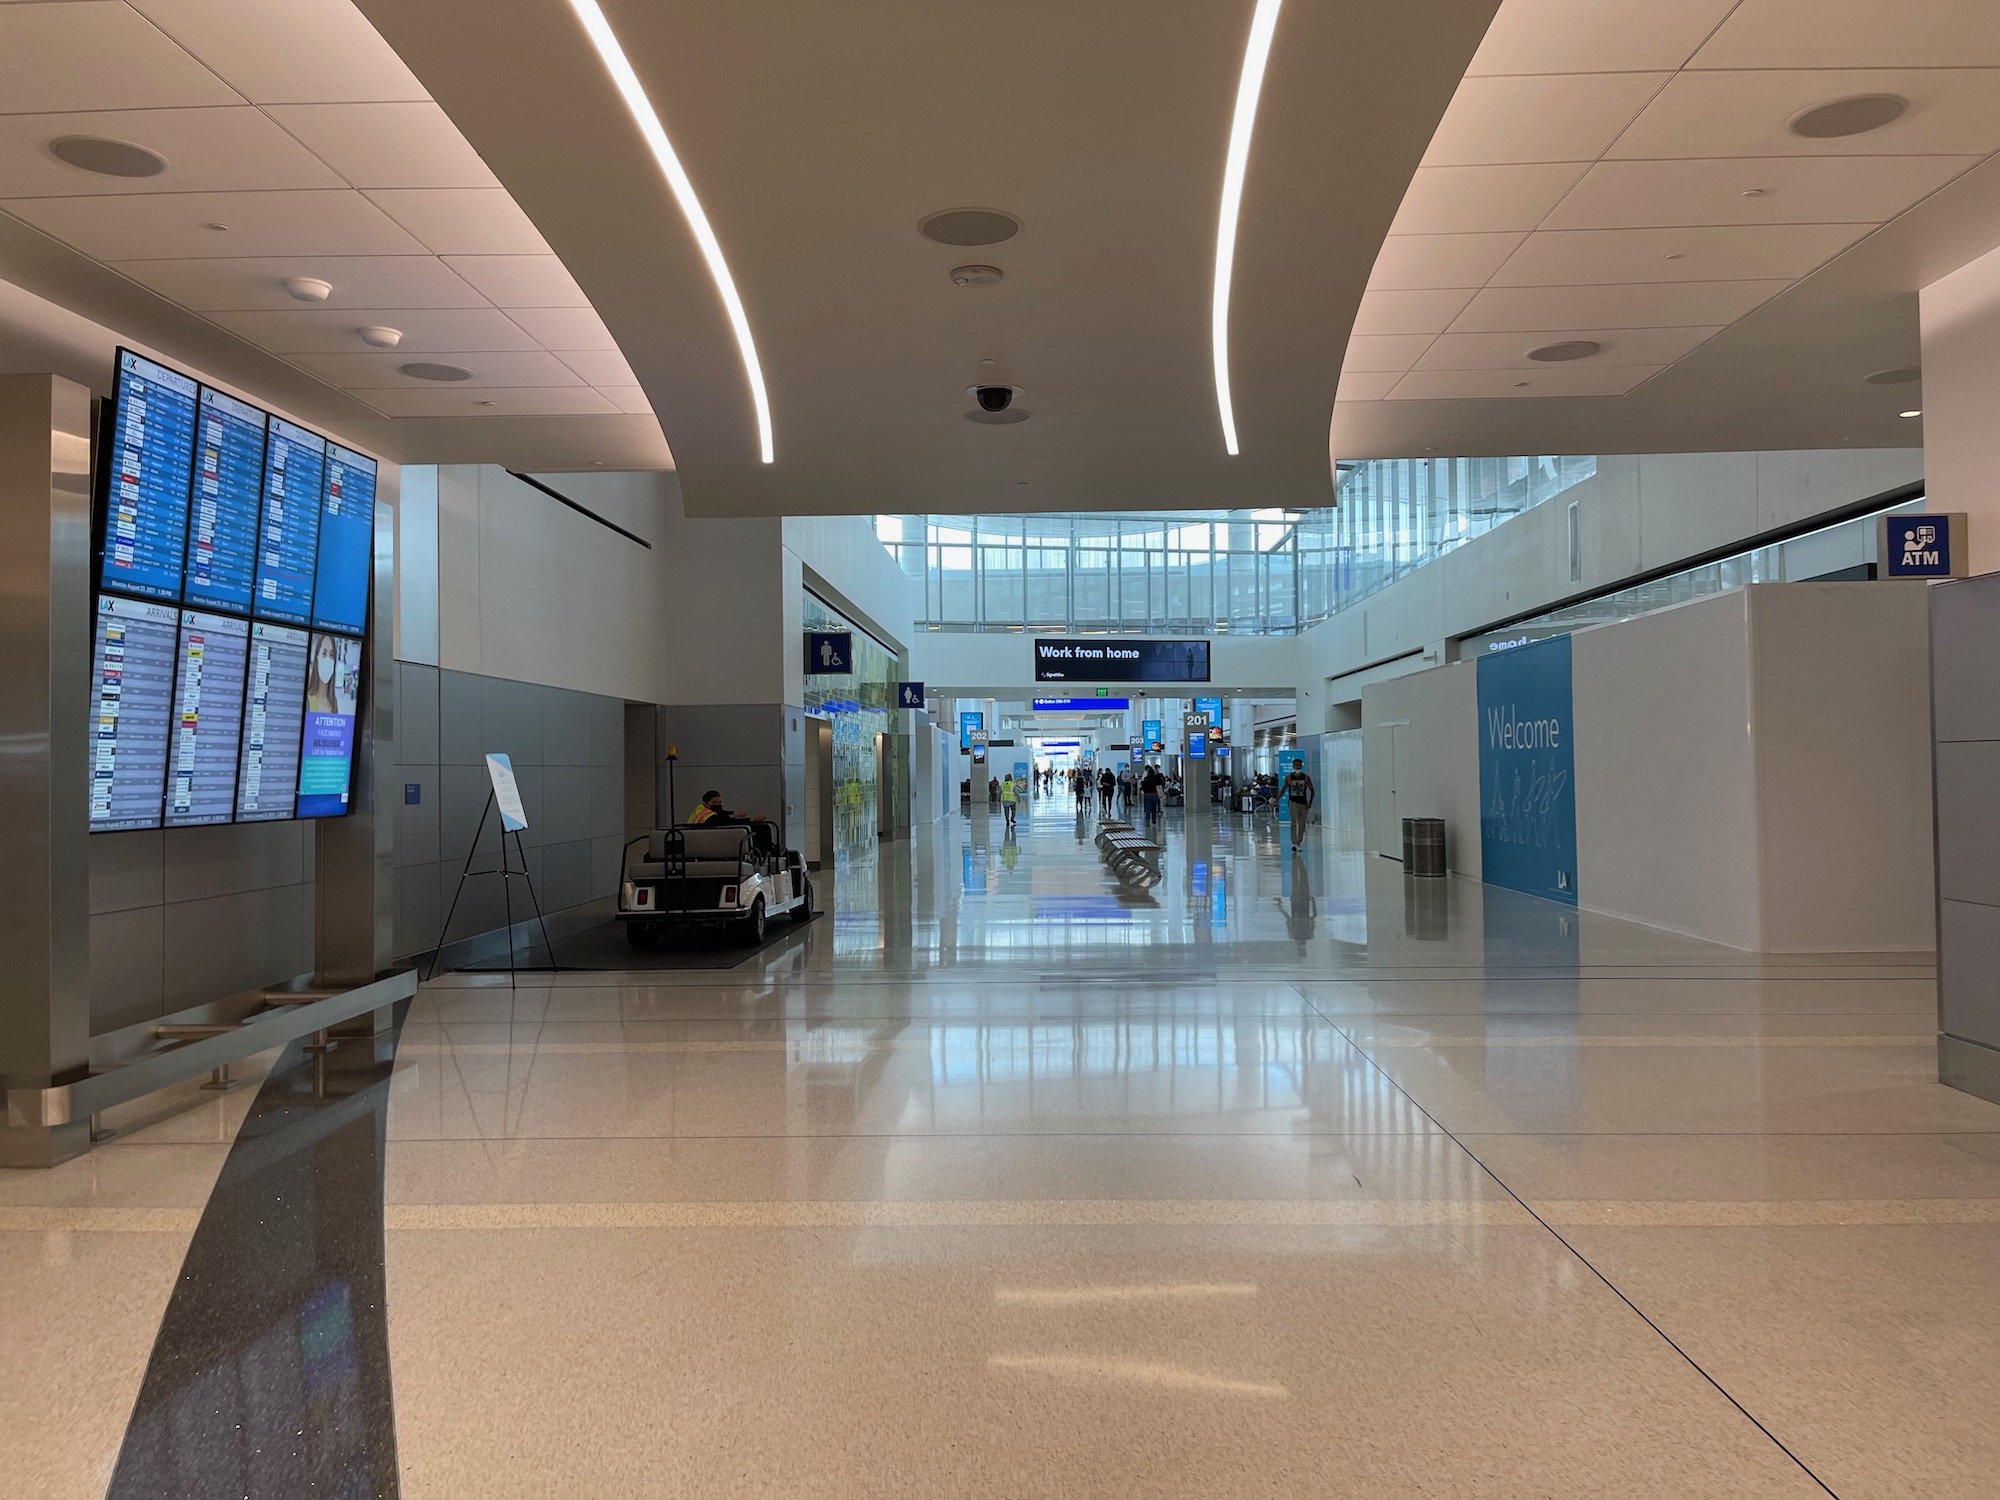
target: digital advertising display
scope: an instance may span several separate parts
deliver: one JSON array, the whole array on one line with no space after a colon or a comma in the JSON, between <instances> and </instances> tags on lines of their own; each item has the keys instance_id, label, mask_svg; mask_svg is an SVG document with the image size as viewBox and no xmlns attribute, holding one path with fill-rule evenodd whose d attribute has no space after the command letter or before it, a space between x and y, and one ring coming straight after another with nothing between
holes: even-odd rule
<instances>
[{"instance_id":1,"label":"digital advertising display","mask_svg":"<svg viewBox=\"0 0 2000 1500\"><path fill-rule=\"evenodd\" d=\"M1034 641L1034 669L1036 682L1206 682L1210 680L1210 643L1206 640L1089 640L1069 638L1039 638Z\"/></svg>"},{"instance_id":2,"label":"digital advertising display","mask_svg":"<svg viewBox=\"0 0 2000 1500\"><path fill-rule=\"evenodd\" d=\"M112 405L98 426L93 523L96 546L91 699L89 826L93 832L344 815L350 808L371 581L378 470L374 460L132 351L120 348Z\"/></svg>"}]
</instances>

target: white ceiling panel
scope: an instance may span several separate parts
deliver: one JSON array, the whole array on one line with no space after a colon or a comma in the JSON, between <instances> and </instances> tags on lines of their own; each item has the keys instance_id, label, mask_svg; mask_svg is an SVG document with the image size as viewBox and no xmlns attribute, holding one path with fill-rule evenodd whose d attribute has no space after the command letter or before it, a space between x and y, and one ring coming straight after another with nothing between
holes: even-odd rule
<instances>
[{"instance_id":1,"label":"white ceiling panel","mask_svg":"<svg viewBox=\"0 0 2000 1500\"><path fill-rule=\"evenodd\" d=\"M345 309L307 308L295 303L289 311L219 311L209 314L212 321L269 351L281 354L362 352L369 349L358 333L362 326L386 326L399 329L404 336L393 352L406 357L442 351L531 351L541 346L505 314L493 309Z\"/></svg>"},{"instance_id":2,"label":"white ceiling panel","mask_svg":"<svg viewBox=\"0 0 2000 1500\"><path fill-rule=\"evenodd\" d=\"M40 113L241 104L237 92L121 0L75 0L66 4L17 4L0 7L0 112Z\"/></svg>"},{"instance_id":3,"label":"white ceiling panel","mask_svg":"<svg viewBox=\"0 0 2000 1500\"><path fill-rule=\"evenodd\" d=\"M619 346L596 312L590 307L566 308L524 308L515 310L510 314L515 322L530 333L545 349L566 351L615 351Z\"/></svg>"},{"instance_id":4,"label":"white ceiling panel","mask_svg":"<svg viewBox=\"0 0 2000 1500\"><path fill-rule=\"evenodd\" d=\"M447 255L445 264L497 305L506 308L584 308L591 304L559 259L552 255Z\"/></svg>"},{"instance_id":5,"label":"white ceiling panel","mask_svg":"<svg viewBox=\"0 0 2000 1500\"><path fill-rule=\"evenodd\" d=\"M334 289L323 309L472 308L488 306L486 299L436 258L426 255L370 256L353 257L304 255L203 260L174 259L122 261L115 269L193 311L300 309L305 306L286 293L282 284L287 278L309 276L331 281Z\"/></svg>"},{"instance_id":6,"label":"white ceiling panel","mask_svg":"<svg viewBox=\"0 0 2000 1500\"><path fill-rule=\"evenodd\" d=\"M1461 167L1423 167L1415 175L1390 230L1392 234L1459 233L1530 230L1536 228L1585 170L1581 163L1536 163Z\"/></svg>"},{"instance_id":7,"label":"white ceiling panel","mask_svg":"<svg viewBox=\"0 0 2000 1500\"><path fill-rule=\"evenodd\" d=\"M497 179L437 104L425 101L415 102L271 106L269 114L356 188L496 188Z\"/></svg>"},{"instance_id":8,"label":"white ceiling panel","mask_svg":"<svg viewBox=\"0 0 2000 1500\"><path fill-rule=\"evenodd\" d=\"M1564 327L1632 328L1724 325L1735 321L1792 285L1784 279L1722 282L1489 288L1475 295L1451 325L1451 332L1530 331Z\"/></svg>"},{"instance_id":9,"label":"white ceiling panel","mask_svg":"<svg viewBox=\"0 0 2000 1500\"><path fill-rule=\"evenodd\" d=\"M1474 296L1472 289L1416 290L1392 290L1370 288L1362 297L1352 331L1353 335L1377 335L1442 332Z\"/></svg>"},{"instance_id":10,"label":"white ceiling panel","mask_svg":"<svg viewBox=\"0 0 2000 1500\"><path fill-rule=\"evenodd\" d=\"M1768 0L1744 0L1696 56L1691 66L1702 68L1836 68L1881 66L1944 67L2000 64L2000 7L1987 0Z\"/></svg>"},{"instance_id":11,"label":"white ceiling panel","mask_svg":"<svg viewBox=\"0 0 2000 1500\"><path fill-rule=\"evenodd\" d=\"M1602 353L1560 368L1579 369L1606 366L1662 366L1676 361L1720 330L1720 326L1637 329L1549 329L1533 331L1490 333L1448 333L1435 340L1412 367L1421 370L1522 370L1542 373L1558 367L1528 359L1527 350L1564 341L1589 340L1602 344Z\"/></svg>"},{"instance_id":12,"label":"white ceiling panel","mask_svg":"<svg viewBox=\"0 0 2000 1500\"><path fill-rule=\"evenodd\" d=\"M1774 223L1884 222L1980 161L1978 156L1869 157L1692 158L1598 162L1548 217L1543 229L1561 229Z\"/></svg>"},{"instance_id":13,"label":"white ceiling panel","mask_svg":"<svg viewBox=\"0 0 2000 1500\"><path fill-rule=\"evenodd\" d=\"M89 255L104 260L168 257L263 256L302 254L361 255L421 253L424 248L357 192L323 191L204 193L0 200L0 207ZM222 232L203 227L210 222L228 225Z\"/></svg>"},{"instance_id":14,"label":"white ceiling panel","mask_svg":"<svg viewBox=\"0 0 2000 1500\"><path fill-rule=\"evenodd\" d=\"M1520 233L1390 236L1385 240L1370 277L1369 286L1387 289L1427 289L1476 287L1484 285L1524 240Z\"/></svg>"},{"instance_id":15,"label":"white ceiling panel","mask_svg":"<svg viewBox=\"0 0 2000 1500\"><path fill-rule=\"evenodd\" d=\"M1351 372L1365 373L1402 371L1412 367L1433 341L1434 334L1365 336L1350 338L1342 368L1344 373Z\"/></svg>"},{"instance_id":16,"label":"white ceiling panel","mask_svg":"<svg viewBox=\"0 0 2000 1500\"><path fill-rule=\"evenodd\" d=\"M1338 383L1336 399L1340 401L1371 401L1384 399L1404 376L1399 372L1343 372Z\"/></svg>"},{"instance_id":17,"label":"white ceiling panel","mask_svg":"<svg viewBox=\"0 0 2000 1500\"><path fill-rule=\"evenodd\" d=\"M632 415L651 415L653 409L642 388L635 387L599 387L599 394L610 400L621 413Z\"/></svg>"},{"instance_id":18,"label":"white ceiling panel","mask_svg":"<svg viewBox=\"0 0 2000 1500\"><path fill-rule=\"evenodd\" d=\"M349 0L132 0L133 5L255 103L296 103L422 100L429 96L413 74Z\"/></svg>"},{"instance_id":19,"label":"white ceiling panel","mask_svg":"<svg viewBox=\"0 0 2000 1500\"><path fill-rule=\"evenodd\" d=\"M1494 286L1573 286L1586 284L1795 278L1805 275L1874 228L1862 223L1557 231L1545 231L1529 236L1493 277Z\"/></svg>"},{"instance_id":20,"label":"white ceiling panel","mask_svg":"<svg viewBox=\"0 0 2000 1500\"><path fill-rule=\"evenodd\" d=\"M1614 158L1721 156L1989 154L2000 147L2000 72L1979 69L1689 72L1676 76L1607 151ZM1791 134L1787 123L1805 110L1848 96L1888 92L1908 99L1912 105L1901 118L1865 134L1831 139L1812 139Z\"/></svg>"},{"instance_id":21,"label":"white ceiling panel","mask_svg":"<svg viewBox=\"0 0 2000 1500\"><path fill-rule=\"evenodd\" d=\"M395 189L371 191L367 196L432 250L440 255L530 255L548 252L541 234L503 188L485 189Z\"/></svg>"},{"instance_id":22,"label":"white ceiling panel","mask_svg":"<svg viewBox=\"0 0 2000 1500\"><path fill-rule=\"evenodd\" d=\"M1660 367L1591 366L1587 367L1550 367L1528 374L1510 370L1426 370L1410 372L1397 383L1387 400L1416 400L1604 396L1620 396L1656 373Z\"/></svg>"},{"instance_id":23,"label":"white ceiling panel","mask_svg":"<svg viewBox=\"0 0 2000 1500\"><path fill-rule=\"evenodd\" d=\"M621 353L615 351L559 350L551 351L580 377L593 386L637 386L638 380Z\"/></svg>"},{"instance_id":24,"label":"white ceiling panel","mask_svg":"<svg viewBox=\"0 0 2000 1500\"><path fill-rule=\"evenodd\" d=\"M350 393L390 417L542 416L615 415L621 408L606 395L586 386L546 388L524 387L452 388L435 386L425 389L405 388L359 389Z\"/></svg>"},{"instance_id":25,"label":"white ceiling panel","mask_svg":"<svg viewBox=\"0 0 2000 1500\"><path fill-rule=\"evenodd\" d=\"M343 353L298 354L290 356L291 362L345 390L405 388L438 390L445 385L518 388L575 386L587 384L553 355L543 352L430 351L419 356L400 349ZM459 366L474 371L472 378L462 382L434 382L403 375L398 367L415 359Z\"/></svg>"},{"instance_id":26,"label":"white ceiling panel","mask_svg":"<svg viewBox=\"0 0 2000 1500\"><path fill-rule=\"evenodd\" d=\"M1504 0L1467 72L1472 75L1619 72L1680 69L1738 0L1682 0L1637 6L1613 4L1603 0Z\"/></svg>"},{"instance_id":27,"label":"white ceiling panel","mask_svg":"<svg viewBox=\"0 0 2000 1500\"><path fill-rule=\"evenodd\" d=\"M1459 87L1423 159L1426 166L1583 161L1594 160L1616 139L1671 75L1661 72L1563 76L1466 78Z\"/></svg>"},{"instance_id":28,"label":"white ceiling panel","mask_svg":"<svg viewBox=\"0 0 2000 1500\"><path fill-rule=\"evenodd\" d=\"M204 191L334 188L343 186L342 179L260 111L247 105L225 107L0 116L0 197L110 195ZM113 178L85 171L58 160L47 149L51 141L70 135L102 136L143 146L166 158L167 170L152 178Z\"/></svg>"}]
</instances>

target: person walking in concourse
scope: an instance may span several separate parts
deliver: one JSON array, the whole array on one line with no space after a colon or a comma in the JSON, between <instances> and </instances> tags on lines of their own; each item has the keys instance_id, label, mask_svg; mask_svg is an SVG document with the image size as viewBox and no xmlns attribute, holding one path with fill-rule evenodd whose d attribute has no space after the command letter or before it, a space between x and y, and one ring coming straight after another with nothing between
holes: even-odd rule
<instances>
[{"instance_id":1,"label":"person walking in concourse","mask_svg":"<svg viewBox=\"0 0 2000 1500\"><path fill-rule=\"evenodd\" d=\"M1000 799L1004 817L1004 827L1010 831L1015 827L1016 822L1020 784L1016 782L1015 777L1010 773L1003 778L1000 787Z\"/></svg>"},{"instance_id":2,"label":"person walking in concourse","mask_svg":"<svg viewBox=\"0 0 2000 1500\"><path fill-rule=\"evenodd\" d=\"M1282 791L1289 805L1291 832L1291 847L1295 851L1301 848L1312 809L1316 801L1316 787L1309 775L1304 771L1302 762L1295 761L1283 782Z\"/></svg>"},{"instance_id":3,"label":"person walking in concourse","mask_svg":"<svg viewBox=\"0 0 2000 1500\"><path fill-rule=\"evenodd\" d=\"M1140 785L1143 798L1144 817L1148 828L1158 824L1161 816L1161 798L1165 785L1165 778L1156 765L1147 764Z\"/></svg>"},{"instance_id":4,"label":"person walking in concourse","mask_svg":"<svg viewBox=\"0 0 2000 1500\"><path fill-rule=\"evenodd\" d=\"M1099 772L1097 780L1101 815L1108 817L1112 813L1113 799L1116 783L1115 775L1108 766Z\"/></svg>"}]
</instances>

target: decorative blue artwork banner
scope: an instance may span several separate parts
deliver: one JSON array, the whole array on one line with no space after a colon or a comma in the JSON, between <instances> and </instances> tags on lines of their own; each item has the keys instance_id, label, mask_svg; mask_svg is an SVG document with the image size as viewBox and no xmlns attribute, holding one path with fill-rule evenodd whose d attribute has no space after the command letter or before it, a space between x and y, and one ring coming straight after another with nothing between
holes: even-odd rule
<instances>
[{"instance_id":1,"label":"decorative blue artwork banner","mask_svg":"<svg viewBox=\"0 0 2000 1500\"><path fill-rule=\"evenodd\" d=\"M1482 875L1485 882L1573 905L1577 902L1576 817L1575 810L1571 639L1566 634L1478 658L1476 665L1481 816Z\"/></svg>"}]
</instances>

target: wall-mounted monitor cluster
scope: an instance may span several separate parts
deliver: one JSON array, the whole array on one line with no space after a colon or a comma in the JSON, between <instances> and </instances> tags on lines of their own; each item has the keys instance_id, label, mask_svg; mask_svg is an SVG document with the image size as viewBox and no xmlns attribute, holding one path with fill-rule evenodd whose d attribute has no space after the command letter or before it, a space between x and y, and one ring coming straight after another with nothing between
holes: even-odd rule
<instances>
[{"instance_id":1,"label":"wall-mounted monitor cluster","mask_svg":"<svg viewBox=\"0 0 2000 1500\"><path fill-rule=\"evenodd\" d=\"M95 571L89 828L92 832L343 815L349 810L371 576L377 467L373 460L131 351L119 349L113 403L101 430L95 515Z\"/></svg>"}]
</instances>

